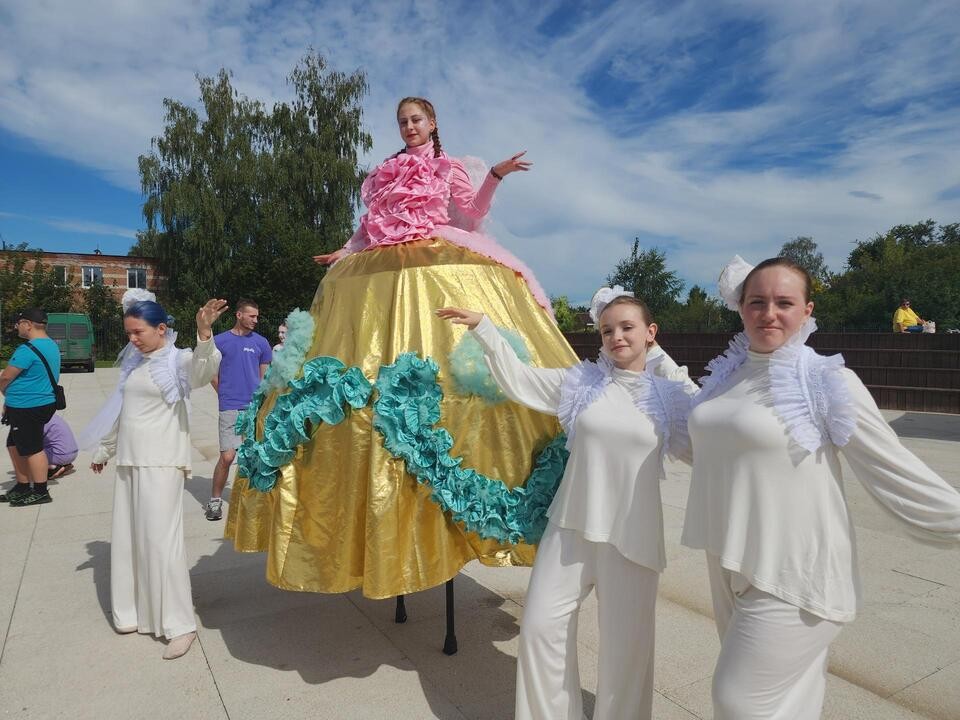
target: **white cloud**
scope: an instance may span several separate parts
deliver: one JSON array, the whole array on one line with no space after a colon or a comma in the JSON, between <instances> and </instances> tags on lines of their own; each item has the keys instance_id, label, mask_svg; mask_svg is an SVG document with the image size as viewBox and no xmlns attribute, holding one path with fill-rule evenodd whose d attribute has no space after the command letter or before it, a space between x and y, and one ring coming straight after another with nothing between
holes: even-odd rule
<instances>
[{"instance_id":1,"label":"white cloud","mask_svg":"<svg viewBox=\"0 0 960 720\"><path fill-rule=\"evenodd\" d=\"M436 103L444 146L454 155L479 155L491 163L524 148L536 165L530 175L509 177L498 194L491 227L500 240L532 266L549 292L587 299L639 235L642 243L668 245L668 262L690 282L712 286L720 264L736 252L759 260L796 235L813 235L832 267L839 270L853 240L929 216L946 223L960 219L955 187L960 183L960 131L953 120L960 102L955 59L960 56L960 21L948 2L913 3L821 0L798 4L751 0L667 3L614 2L595 11L580 6L576 22L552 38L537 29L567 6L558 3L344 2L336 3L172 0L164 4L36 0L0 11L0 124L52 154L87 165L122 187L138 188L136 160L162 128L163 97L196 103L196 75L231 68L237 89L268 104L289 95L283 78L311 44L341 70L365 69L371 87L364 115L376 144L366 161L373 163L400 147L392 115L399 96L426 95ZM619 99L591 97L584 85L606 70L624 89ZM748 28L742 39L720 35L725 22ZM722 61L723 69L710 87L696 84Z\"/></svg>"}]
</instances>

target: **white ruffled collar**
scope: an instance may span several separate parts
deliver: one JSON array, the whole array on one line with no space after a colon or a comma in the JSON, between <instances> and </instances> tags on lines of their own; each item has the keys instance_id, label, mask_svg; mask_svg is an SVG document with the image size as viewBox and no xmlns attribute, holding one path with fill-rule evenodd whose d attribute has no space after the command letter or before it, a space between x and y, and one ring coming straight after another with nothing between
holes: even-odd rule
<instances>
[{"instance_id":1,"label":"white ruffled collar","mask_svg":"<svg viewBox=\"0 0 960 720\"><path fill-rule=\"evenodd\" d=\"M143 363L147 364L151 378L160 391L165 402L172 405L190 396L190 388L189 381L185 373L181 370L178 360L181 350L175 347L169 339L164 346L148 353L143 353L133 348L122 365L119 387L122 389L130 373Z\"/></svg>"},{"instance_id":2,"label":"white ruffled collar","mask_svg":"<svg viewBox=\"0 0 960 720\"><path fill-rule=\"evenodd\" d=\"M828 442L841 446L847 443L855 428L856 418L845 379L839 371L844 367L843 355L821 356L805 344L817 327L815 319L811 316L793 337L772 353L759 353L749 350L749 341L744 332L738 333L731 341L727 351L710 361L706 368L711 374L701 380L702 387L694 401L695 406L717 395L729 377L745 363L767 365L774 410L786 427L792 440L811 454Z\"/></svg>"},{"instance_id":3,"label":"white ruffled collar","mask_svg":"<svg viewBox=\"0 0 960 720\"><path fill-rule=\"evenodd\" d=\"M649 370L635 371L617 368L608 357L601 353L596 363L585 361L568 369L564 376L558 410L558 418L567 436L566 448L572 450L576 429L576 420L580 413L597 400L610 383L620 384L628 393L638 411L649 417L663 438L661 454L667 451L673 437L686 433L686 417L689 406L689 396L684 392L682 383L655 376Z\"/></svg>"}]
</instances>

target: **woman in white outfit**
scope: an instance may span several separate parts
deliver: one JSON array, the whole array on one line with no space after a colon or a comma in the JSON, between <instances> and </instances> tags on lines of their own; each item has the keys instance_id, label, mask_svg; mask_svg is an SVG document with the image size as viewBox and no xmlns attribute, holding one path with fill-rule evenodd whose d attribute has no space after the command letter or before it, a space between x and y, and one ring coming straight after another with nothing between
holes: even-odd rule
<instances>
[{"instance_id":1,"label":"woman in white outfit","mask_svg":"<svg viewBox=\"0 0 960 720\"><path fill-rule=\"evenodd\" d=\"M853 527L844 494L839 457L842 453L863 485L884 507L925 537L960 541L960 495L901 444L857 375L843 367L842 356L822 357L803 344L815 328L810 277L801 267L783 258L769 259L752 268L737 256L721 276L720 289L729 306L739 309L744 327L724 355L712 361L689 418L689 431L695 454L682 543L705 550L721 649L712 684L715 720L806 720L820 717L825 687L828 647L846 623L853 620L860 600Z\"/></svg>"},{"instance_id":2,"label":"woman in white outfit","mask_svg":"<svg viewBox=\"0 0 960 720\"><path fill-rule=\"evenodd\" d=\"M188 403L191 388L207 385L219 370L220 354L212 341L211 325L227 308L224 300L210 300L197 312L197 349L176 349L167 312L153 300L142 300L131 305L124 314L124 327L130 341L121 368L121 377L115 394L82 435L81 446L95 446L91 467L98 474L112 457L117 465L111 543L111 598L113 622L118 633L149 633L169 639L163 658L172 659L186 654L197 634L184 546L182 495L191 460Z\"/></svg>"},{"instance_id":3,"label":"woman in white outfit","mask_svg":"<svg viewBox=\"0 0 960 720\"><path fill-rule=\"evenodd\" d=\"M599 655L595 720L650 718L652 710L655 605L659 575L665 565L660 488L663 451L685 455L688 451L685 424L690 392L696 390L683 369L665 357L658 367L672 370L670 379L645 372L647 352L658 330L644 304L621 290L604 288L595 296L591 312L600 329L604 349L598 363L586 362L568 369L538 369L523 364L489 319L477 312L448 308L437 312L442 317L467 326L483 348L492 375L504 393L514 401L541 412L556 415L566 433L570 454L561 483L547 514L549 519L534 562L520 631L515 716L518 720L580 720L583 715L577 656L577 621L580 605L593 588L598 593Z\"/></svg>"}]
</instances>

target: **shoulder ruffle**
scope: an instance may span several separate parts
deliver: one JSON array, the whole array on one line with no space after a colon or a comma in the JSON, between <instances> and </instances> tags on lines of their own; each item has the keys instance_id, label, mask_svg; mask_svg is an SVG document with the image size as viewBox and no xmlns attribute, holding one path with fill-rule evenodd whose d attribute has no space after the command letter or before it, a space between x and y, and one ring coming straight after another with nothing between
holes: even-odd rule
<instances>
[{"instance_id":1,"label":"shoulder ruffle","mask_svg":"<svg viewBox=\"0 0 960 720\"><path fill-rule=\"evenodd\" d=\"M598 362L584 361L572 367L565 373L561 390L558 411L558 419L567 436L566 447L568 451L572 448L575 431L575 421L580 412L594 402L612 380L610 362L605 356L601 355Z\"/></svg>"},{"instance_id":2,"label":"shoulder ruffle","mask_svg":"<svg viewBox=\"0 0 960 720\"><path fill-rule=\"evenodd\" d=\"M813 453L828 442L842 447L848 442L856 426L856 416L842 372L845 365L842 355L822 356L806 345L773 353L770 363L770 387L775 411L786 427L792 439L807 452Z\"/></svg>"},{"instance_id":3,"label":"shoulder ruffle","mask_svg":"<svg viewBox=\"0 0 960 720\"><path fill-rule=\"evenodd\" d=\"M726 351L722 354L714 358L706 365L705 369L710 374L700 380L701 389L694 398L693 404L695 405L703 402L716 394L723 382L746 361L749 341L745 333L741 332L732 338Z\"/></svg>"},{"instance_id":4,"label":"shoulder ruffle","mask_svg":"<svg viewBox=\"0 0 960 720\"><path fill-rule=\"evenodd\" d=\"M658 376L650 375L651 396L656 395L657 401L649 405L657 405L648 412L663 435L662 453L677 458L685 454L690 445L687 421L692 404L692 398L686 391L686 384L682 381L674 380Z\"/></svg>"},{"instance_id":5,"label":"shoulder ruffle","mask_svg":"<svg viewBox=\"0 0 960 720\"><path fill-rule=\"evenodd\" d=\"M148 370L153 381L160 390L165 402L172 405L189 396L189 363L182 360L185 353L188 357L191 351L174 347L171 347L168 351L150 359L148 366Z\"/></svg>"}]
</instances>

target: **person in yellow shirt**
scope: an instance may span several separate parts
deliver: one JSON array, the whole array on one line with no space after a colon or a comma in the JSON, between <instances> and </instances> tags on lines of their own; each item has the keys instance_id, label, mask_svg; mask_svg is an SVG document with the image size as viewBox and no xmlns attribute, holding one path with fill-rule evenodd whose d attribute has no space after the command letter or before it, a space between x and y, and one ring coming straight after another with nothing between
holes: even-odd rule
<instances>
[{"instance_id":1,"label":"person in yellow shirt","mask_svg":"<svg viewBox=\"0 0 960 720\"><path fill-rule=\"evenodd\" d=\"M911 308L911 301L907 298L903 298L900 305L895 312L893 318L893 331L900 333L914 332L919 333L923 331L923 326L924 320Z\"/></svg>"}]
</instances>

